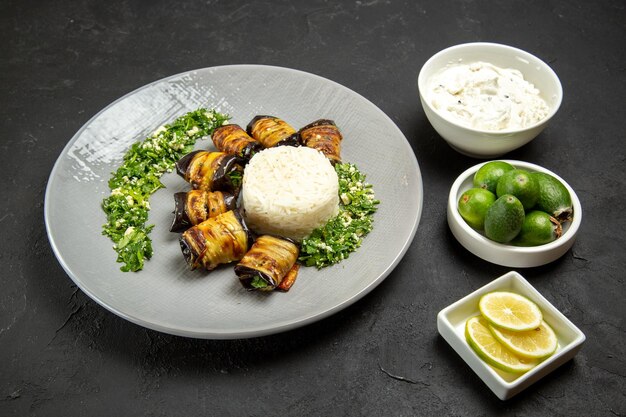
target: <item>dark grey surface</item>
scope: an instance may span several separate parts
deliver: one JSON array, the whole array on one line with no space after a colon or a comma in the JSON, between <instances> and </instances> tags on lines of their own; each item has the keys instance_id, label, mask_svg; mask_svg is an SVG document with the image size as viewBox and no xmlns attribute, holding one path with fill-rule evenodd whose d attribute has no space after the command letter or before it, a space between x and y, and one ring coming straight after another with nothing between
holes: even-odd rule
<instances>
[{"instance_id":1,"label":"dark grey surface","mask_svg":"<svg viewBox=\"0 0 626 417\"><path fill-rule=\"evenodd\" d=\"M360 1L336 3L319 1L273 2L216 1L198 2L57 2L5 1L0 4L0 176L3 185L0 212L0 416L215 415L455 415L610 416L626 414L624 295L626 222L624 120L626 15L623 1L433 2ZM151 81L186 70L235 63L253 63L283 66L311 72L341 83L370 99L391 117L409 139L422 169L426 197L420 226L407 255L386 281L366 298L333 317L289 333L249 340L213 341L187 339L146 330L110 314L75 288L52 254L43 223L43 200L47 178L59 153L81 125L113 100ZM435 51L467 41L495 41L524 49L549 62L561 79L565 93L562 108L541 137L506 157L543 165L566 179L582 201L584 217L576 244L563 258L549 265L520 271L538 290L587 334L587 341L575 359L507 403L499 401L436 332L437 311L509 270L475 258L456 242L446 226L445 211L448 188L458 174L477 161L457 154L438 137L426 120L417 98L416 79L420 67Z\"/></svg>"}]
</instances>

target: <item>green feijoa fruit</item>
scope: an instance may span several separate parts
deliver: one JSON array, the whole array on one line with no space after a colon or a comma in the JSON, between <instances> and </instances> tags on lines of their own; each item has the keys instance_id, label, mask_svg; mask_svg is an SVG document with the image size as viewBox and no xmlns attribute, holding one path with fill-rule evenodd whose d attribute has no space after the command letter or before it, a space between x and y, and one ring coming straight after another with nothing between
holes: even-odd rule
<instances>
[{"instance_id":1,"label":"green feijoa fruit","mask_svg":"<svg viewBox=\"0 0 626 417\"><path fill-rule=\"evenodd\" d=\"M560 222L571 221L573 217L573 208L570 194L565 186L555 177L546 173L536 172L530 175L538 185L539 191L539 196L535 208L549 214L555 218Z\"/></svg>"},{"instance_id":2,"label":"green feijoa fruit","mask_svg":"<svg viewBox=\"0 0 626 417\"><path fill-rule=\"evenodd\" d=\"M475 174L473 178L473 185L474 187L486 189L495 194L498 181L501 176L506 172L515 169L511 164L503 161L490 161L481 166Z\"/></svg>"},{"instance_id":3,"label":"green feijoa fruit","mask_svg":"<svg viewBox=\"0 0 626 417\"><path fill-rule=\"evenodd\" d=\"M525 210L531 209L537 202L539 194L539 188L537 183L528 171L520 169L516 169L506 172L499 178L496 190L497 197L500 197L504 195L513 195L519 199Z\"/></svg>"},{"instance_id":4,"label":"green feijoa fruit","mask_svg":"<svg viewBox=\"0 0 626 417\"><path fill-rule=\"evenodd\" d=\"M522 227L519 233L515 238L512 243L519 246L536 246L549 243L560 237L562 233L562 227L558 220L543 211L535 210L526 213Z\"/></svg>"},{"instance_id":5,"label":"green feijoa fruit","mask_svg":"<svg viewBox=\"0 0 626 417\"><path fill-rule=\"evenodd\" d=\"M524 222L525 214L523 205L514 195L506 194L498 198L489 208L485 216L485 221L484 225L485 235L490 239L500 243L507 243L514 239L520 231Z\"/></svg>"},{"instance_id":6,"label":"green feijoa fruit","mask_svg":"<svg viewBox=\"0 0 626 417\"><path fill-rule=\"evenodd\" d=\"M487 210L496 200L495 194L487 190L480 188L471 188L463 193L458 202L458 211L463 218L472 228L480 230L484 229L484 220Z\"/></svg>"}]
</instances>

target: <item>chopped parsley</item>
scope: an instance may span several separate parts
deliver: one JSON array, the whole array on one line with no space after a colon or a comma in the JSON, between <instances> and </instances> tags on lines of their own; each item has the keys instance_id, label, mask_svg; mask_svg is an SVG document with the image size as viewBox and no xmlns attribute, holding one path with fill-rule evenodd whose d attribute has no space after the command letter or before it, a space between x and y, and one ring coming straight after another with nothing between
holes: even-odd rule
<instances>
[{"instance_id":1,"label":"chopped parsley","mask_svg":"<svg viewBox=\"0 0 626 417\"><path fill-rule=\"evenodd\" d=\"M322 227L315 229L308 238L302 240L299 260L305 265L320 268L334 264L345 259L361 245L363 239L373 228L373 216L380 202L374 198L373 187L365 182L366 176L359 171L354 164L343 163L334 165L338 176L340 204L338 215L330 220Z\"/></svg>"},{"instance_id":2,"label":"chopped parsley","mask_svg":"<svg viewBox=\"0 0 626 417\"><path fill-rule=\"evenodd\" d=\"M150 259L153 253L151 240L148 236L154 225L146 225L148 217L150 195L164 186L159 179L163 174L172 171L177 161L186 154L192 151L196 140L210 135L214 129L225 123L229 117L216 111L200 108L176 119L171 124L162 126L146 139L133 144L124 156L123 163L112 176L108 184L111 190L111 195L103 200L102 207L107 217L107 223L103 225L103 235L107 236L115 243L114 248L118 254L117 261L124 264L120 269L125 272L142 270L145 259Z\"/></svg>"},{"instance_id":3,"label":"chopped parsley","mask_svg":"<svg viewBox=\"0 0 626 417\"><path fill-rule=\"evenodd\" d=\"M228 176L233 187L237 188L237 187L241 186L243 180L243 176L241 171L239 171L235 170L228 173L227 176Z\"/></svg>"},{"instance_id":4,"label":"chopped parsley","mask_svg":"<svg viewBox=\"0 0 626 417\"><path fill-rule=\"evenodd\" d=\"M260 277L256 276L254 276L250 284L253 288L258 289L262 289L268 287L268 283Z\"/></svg>"}]
</instances>

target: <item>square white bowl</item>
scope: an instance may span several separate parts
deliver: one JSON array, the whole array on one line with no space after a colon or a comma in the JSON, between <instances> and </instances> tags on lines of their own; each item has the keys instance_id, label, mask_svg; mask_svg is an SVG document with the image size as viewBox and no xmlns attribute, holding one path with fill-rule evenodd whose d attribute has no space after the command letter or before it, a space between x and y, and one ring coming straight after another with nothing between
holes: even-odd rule
<instances>
[{"instance_id":1,"label":"square white bowl","mask_svg":"<svg viewBox=\"0 0 626 417\"><path fill-rule=\"evenodd\" d=\"M440 334L494 393L500 400L506 400L512 397L575 356L585 340L585 335L568 319L536 290L528 281L515 271L511 271L468 295L440 311L437 317L437 326ZM465 324L468 319L479 314L478 305L480 298L487 293L501 290L508 290L524 296L535 302L539 307L543 314L544 321L549 324L556 333L559 345L556 352L551 356L526 373L519 375L509 373L498 370L489 365L478 356L467 343L465 337Z\"/></svg>"}]
</instances>

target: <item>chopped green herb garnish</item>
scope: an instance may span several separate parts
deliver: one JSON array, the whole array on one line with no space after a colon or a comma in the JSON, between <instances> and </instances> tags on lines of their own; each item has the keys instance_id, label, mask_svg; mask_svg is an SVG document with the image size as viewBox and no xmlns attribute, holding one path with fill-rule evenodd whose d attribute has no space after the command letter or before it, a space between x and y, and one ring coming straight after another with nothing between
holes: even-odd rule
<instances>
[{"instance_id":1,"label":"chopped green herb garnish","mask_svg":"<svg viewBox=\"0 0 626 417\"><path fill-rule=\"evenodd\" d=\"M338 215L327 222L324 226L314 230L311 235L302 241L299 260L307 266L314 266L320 268L334 264L345 259L361 245L363 239L373 228L373 216L380 202L374 198L373 187L365 182L365 175L360 172L354 164L344 163L335 165L335 169L338 175L340 204Z\"/></svg>"},{"instance_id":2,"label":"chopped green herb garnish","mask_svg":"<svg viewBox=\"0 0 626 417\"><path fill-rule=\"evenodd\" d=\"M186 154L192 151L196 141L211 134L214 129L224 124L229 117L214 110L207 110L202 108L183 115L170 124L161 127L143 141L134 143L124 156L122 164L109 181L111 195L103 200L102 207L107 217L107 223L103 225L103 234L109 237L115 243L114 248L118 254L117 261L123 263L122 271L137 271L143 268L144 260L151 258L153 251L149 234L154 225L146 225L150 206L148 201L151 194L164 187L159 178L165 173L172 171L177 161Z\"/></svg>"},{"instance_id":3,"label":"chopped green herb garnish","mask_svg":"<svg viewBox=\"0 0 626 417\"><path fill-rule=\"evenodd\" d=\"M228 173L227 176L229 177L230 181L234 188L241 186L243 178L242 172L237 170Z\"/></svg>"},{"instance_id":4,"label":"chopped green herb garnish","mask_svg":"<svg viewBox=\"0 0 626 417\"><path fill-rule=\"evenodd\" d=\"M258 276L254 276L250 283L251 287L258 289L260 289L264 288L268 286L268 283L260 277Z\"/></svg>"}]
</instances>

